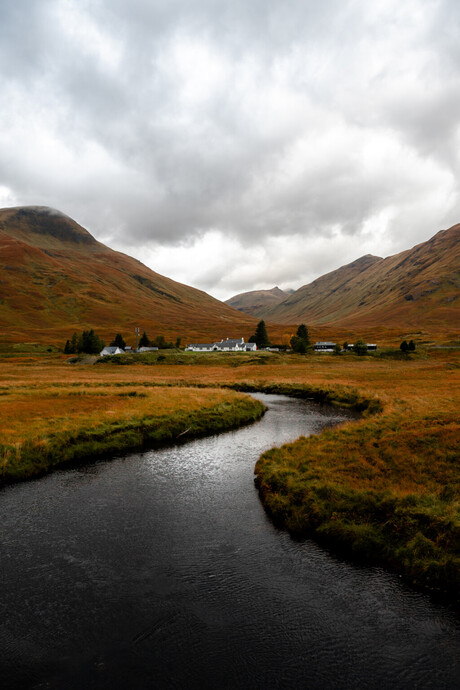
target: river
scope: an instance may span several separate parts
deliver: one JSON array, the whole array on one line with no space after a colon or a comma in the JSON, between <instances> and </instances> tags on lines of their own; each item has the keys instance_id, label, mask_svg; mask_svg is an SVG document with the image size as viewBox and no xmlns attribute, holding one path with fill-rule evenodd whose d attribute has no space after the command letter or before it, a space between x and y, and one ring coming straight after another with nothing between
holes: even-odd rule
<instances>
[{"instance_id":1,"label":"river","mask_svg":"<svg viewBox=\"0 0 460 690\"><path fill-rule=\"evenodd\" d=\"M290 689L432 688L438 690L457 687L460 632L453 612L405 586L399 577L379 568L359 566L337 558L308 540L299 542L274 527L265 514L254 486L253 466L263 450L344 420L338 410L274 395L256 395L270 407L262 421L233 432L53 473L33 482L8 487L0 493L2 587L0 629L2 687L56 690L180 688Z\"/></svg>"}]
</instances>

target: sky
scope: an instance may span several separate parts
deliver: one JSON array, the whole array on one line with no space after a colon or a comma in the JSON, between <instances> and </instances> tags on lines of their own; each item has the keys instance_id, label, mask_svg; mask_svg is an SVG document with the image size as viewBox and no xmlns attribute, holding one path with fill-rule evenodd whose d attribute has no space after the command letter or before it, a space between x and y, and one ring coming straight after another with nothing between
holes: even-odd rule
<instances>
[{"instance_id":1,"label":"sky","mask_svg":"<svg viewBox=\"0 0 460 690\"><path fill-rule=\"evenodd\" d=\"M460 221L460 2L454 0L134 0L0 0L0 206L46 205L70 215L103 243L137 258L157 272L225 299L249 289L297 288L365 254L387 256L409 248Z\"/></svg>"}]
</instances>

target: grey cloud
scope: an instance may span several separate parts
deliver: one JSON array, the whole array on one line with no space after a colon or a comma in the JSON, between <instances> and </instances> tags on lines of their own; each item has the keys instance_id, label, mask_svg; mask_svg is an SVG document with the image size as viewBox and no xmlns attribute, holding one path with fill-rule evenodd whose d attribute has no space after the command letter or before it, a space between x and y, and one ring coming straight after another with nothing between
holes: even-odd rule
<instances>
[{"instance_id":1,"label":"grey cloud","mask_svg":"<svg viewBox=\"0 0 460 690\"><path fill-rule=\"evenodd\" d=\"M429 186L441 189L459 169L459 152L455 144L459 126L459 3L443 0L425 10L423 0L415 1L414 28L403 5L331 0L321 3L303 0L235 0L231 3L209 0L62 2L58 0L11 3L0 0L0 86L7 97L0 120L5 136L0 135L0 183L21 202L50 204L76 216L94 232L127 243L177 245L216 229L235 239L244 248L264 243L270 236L333 238L334 233L359 237L370 220L390 207L394 217L388 229L396 236L403 218L417 219L417 201ZM68 152L68 163L41 158L40 121ZM433 200L432 216L420 202L419 221L425 232L438 211ZM202 276L203 284L210 285L218 275ZM460 211L457 199L448 213ZM369 154L376 140L381 148Z\"/></svg>"}]
</instances>

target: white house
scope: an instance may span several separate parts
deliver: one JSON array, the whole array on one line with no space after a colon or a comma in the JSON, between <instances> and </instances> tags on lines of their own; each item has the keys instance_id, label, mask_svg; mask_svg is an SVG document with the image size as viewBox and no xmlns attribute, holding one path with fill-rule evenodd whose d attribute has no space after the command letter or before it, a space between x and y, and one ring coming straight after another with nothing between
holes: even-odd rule
<instances>
[{"instance_id":1,"label":"white house","mask_svg":"<svg viewBox=\"0 0 460 690\"><path fill-rule=\"evenodd\" d=\"M144 346L137 349L136 352L140 353L152 351L156 351L160 348L156 347L148 347Z\"/></svg>"},{"instance_id":2,"label":"white house","mask_svg":"<svg viewBox=\"0 0 460 690\"><path fill-rule=\"evenodd\" d=\"M250 351L254 351L258 349L255 343L245 343L244 338L234 339L227 338L219 342L195 344L189 344L187 348L184 348L188 351L203 352L210 352L212 351L219 352L237 351L235 352Z\"/></svg>"},{"instance_id":3,"label":"white house","mask_svg":"<svg viewBox=\"0 0 460 690\"><path fill-rule=\"evenodd\" d=\"M336 345L336 343L328 341L319 341L315 343L314 348L315 352L333 352Z\"/></svg>"},{"instance_id":4,"label":"white house","mask_svg":"<svg viewBox=\"0 0 460 690\"><path fill-rule=\"evenodd\" d=\"M106 356L110 355L110 356L114 355L123 354L125 353L125 351L117 346L106 346L108 347L104 347L102 351L100 352L100 356Z\"/></svg>"},{"instance_id":5,"label":"white house","mask_svg":"<svg viewBox=\"0 0 460 690\"><path fill-rule=\"evenodd\" d=\"M373 343L366 343L367 350L370 351L376 351L377 349L377 344ZM354 347L354 344L352 343L350 344L348 344L347 350L349 351L353 351Z\"/></svg>"}]
</instances>

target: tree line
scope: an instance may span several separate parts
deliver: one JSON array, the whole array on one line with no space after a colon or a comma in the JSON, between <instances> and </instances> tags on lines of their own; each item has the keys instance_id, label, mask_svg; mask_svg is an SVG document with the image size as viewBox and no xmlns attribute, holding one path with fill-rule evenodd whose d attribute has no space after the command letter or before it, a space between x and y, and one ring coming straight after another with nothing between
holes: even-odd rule
<instances>
[{"instance_id":1,"label":"tree line","mask_svg":"<svg viewBox=\"0 0 460 690\"><path fill-rule=\"evenodd\" d=\"M78 354L82 353L91 354L99 354L105 346L105 341L95 333L94 329L85 330L79 335L75 331L71 338L66 341L64 348L64 354ZM181 338L177 337L175 343L166 340L164 336L156 336L152 341L144 330L138 344L139 347L158 347L158 349L164 349L179 348L181 344ZM126 343L121 333L117 333L114 339L110 342L110 346L122 349L126 349Z\"/></svg>"}]
</instances>

